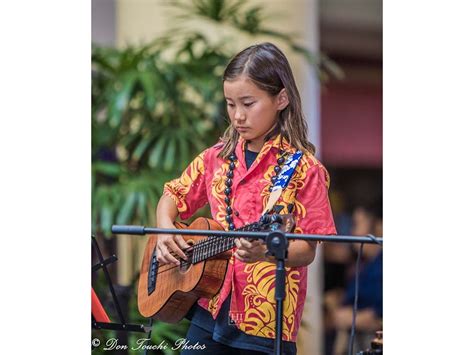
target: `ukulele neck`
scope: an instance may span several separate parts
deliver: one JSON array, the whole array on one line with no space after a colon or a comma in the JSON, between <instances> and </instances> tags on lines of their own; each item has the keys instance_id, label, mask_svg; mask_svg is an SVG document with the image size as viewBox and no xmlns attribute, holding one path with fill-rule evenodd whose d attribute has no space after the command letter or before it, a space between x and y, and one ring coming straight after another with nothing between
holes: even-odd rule
<instances>
[{"instance_id":1,"label":"ukulele neck","mask_svg":"<svg viewBox=\"0 0 474 355\"><path fill-rule=\"evenodd\" d=\"M203 240L196 243L193 247L192 263L194 264L205 260L213 257L221 253L231 249L235 246L234 238L215 236L210 236ZM260 231L261 227L260 223L256 222L243 226L235 231Z\"/></svg>"}]
</instances>

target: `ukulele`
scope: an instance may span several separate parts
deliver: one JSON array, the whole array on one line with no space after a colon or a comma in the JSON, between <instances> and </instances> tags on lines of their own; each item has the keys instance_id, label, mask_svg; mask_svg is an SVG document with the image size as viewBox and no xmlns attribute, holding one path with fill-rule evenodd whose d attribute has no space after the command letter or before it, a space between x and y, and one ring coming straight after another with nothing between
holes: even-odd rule
<instances>
[{"instance_id":1,"label":"ukulele","mask_svg":"<svg viewBox=\"0 0 474 355\"><path fill-rule=\"evenodd\" d=\"M180 262L179 266L172 264L159 265L156 254L157 235L151 235L148 240L143 257L138 286L138 310L144 317L157 319L169 323L175 323L181 320L200 297L211 298L218 293L224 281L232 251L235 245L233 238L214 236L189 236L181 235L189 247L183 250L188 258L188 261L175 256ZM293 215L265 215L257 222L249 224L236 230L262 232L279 228L286 232L291 232L295 225ZM224 230L215 220L199 217L188 226L180 222L175 223L176 229L207 230Z\"/></svg>"}]
</instances>

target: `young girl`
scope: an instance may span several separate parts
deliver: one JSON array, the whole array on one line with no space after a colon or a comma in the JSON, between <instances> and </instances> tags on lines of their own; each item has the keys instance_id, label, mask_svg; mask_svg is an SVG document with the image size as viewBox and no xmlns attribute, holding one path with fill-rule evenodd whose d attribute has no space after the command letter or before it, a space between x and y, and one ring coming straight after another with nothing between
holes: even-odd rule
<instances>
[{"instance_id":1,"label":"young girl","mask_svg":"<svg viewBox=\"0 0 474 355\"><path fill-rule=\"evenodd\" d=\"M226 230L235 230L247 224L258 221L267 205L271 188L288 155L301 150L303 154L288 185L283 191L276 204L282 214L293 213L296 224L295 233L320 234L336 234L328 196L329 177L326 169L314 158L315 148L307 139L307 126L302 112L300 96L289 64L284 54L272 43L263 43L246 48L231 60L223 74L223 87L230 124L220 142L201 153L186 169L180 177L165 184L163 195L157 206L157 227L172 228L178 215L183 219L189 218L202 206L209 203L213 219L220 223ZM207 347L198 354L260 354L273 352L276 325L275 298L275 262L265 255L267 246L261 241L250 241L240 238L235 240L236 245L221 291L211 299L200 299L188 315L192 323L186 337L190 344L198 343ZM297 240L289 243L286 273L286 297L284 302L283 337L285 354L296 354L296 335L301 321L307 286L307 267L315 257L316 243ZM187 259L182 250L188 247L180 235L160 235L156 249L159 263L180 263L172 254Z\"/></svg>"}]
</instances>

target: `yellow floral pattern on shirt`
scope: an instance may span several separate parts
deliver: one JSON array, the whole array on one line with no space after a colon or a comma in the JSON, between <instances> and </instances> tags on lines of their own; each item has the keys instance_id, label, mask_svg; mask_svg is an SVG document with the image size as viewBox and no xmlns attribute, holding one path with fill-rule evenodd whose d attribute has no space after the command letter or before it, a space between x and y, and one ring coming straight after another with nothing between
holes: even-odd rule
<instances>
[{"instance_id":1,"label":"yellow floral pattern on shirt","mask_svg":"<svg viewBox=\"0 0 474 355\"><path fill-rule=\"evenodd\" d=\"M182 174L179 178L172 180L168 182L164 185L164 194L168 196L173 199L176 204L179 213L186 212L189 208L185 201L185 197L189 192L192 187L193 183L198 177L200 175L204 175L204 155L206 151L204 151L196 157Z\"/></svg>"},{"instance_id":2,"label":"yellow floral pattern on shirt","mask_svg":"<svg viewBox=\"0 0 474 355\"><path fill-rule=\"evenodd\" d=\"M259 262L246 265L244 271L248 275L247 278L248 285L244 288L243 293L245 306L243 322L239 323L239 328L246 333L252 335L275 338L276 315L275 310L276 305L275 298L275 264L267 262ZM284 323L283 328L283 340L290 340L291 336L295 329L295 318L300 278L300 271L286 267L286 279L285 283L286 297L284 302L283 319Z\"/></svg>"}]
</instances>

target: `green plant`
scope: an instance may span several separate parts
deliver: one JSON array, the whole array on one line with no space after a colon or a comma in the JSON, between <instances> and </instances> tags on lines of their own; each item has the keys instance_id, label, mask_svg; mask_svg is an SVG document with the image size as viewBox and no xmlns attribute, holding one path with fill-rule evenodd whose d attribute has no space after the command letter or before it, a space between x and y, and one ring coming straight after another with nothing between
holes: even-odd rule
<instances>
[{"instance_id":1,"label":"green plant","mask_svg":"<svg viewBox=\"0 0 474 355\"><path fill-rule=\"evenodd\" d=\"M221 125L222 107L218 80L206 72L224 59L223 55L211 50L201 54L199 59L194 58L186 62L167 62L160 56L164 46L153 45L142 48L128 48L124 50L93 48L93 63L94 71L93 82L92 135L93 157L92 161L93 185L92 206L93 232L100 231L109 234L111 224L136 223L151 224L154 219L153 212L164 182L176 176L189 162L191 158L213 142Z\"/></svg>"}]
</instances>

